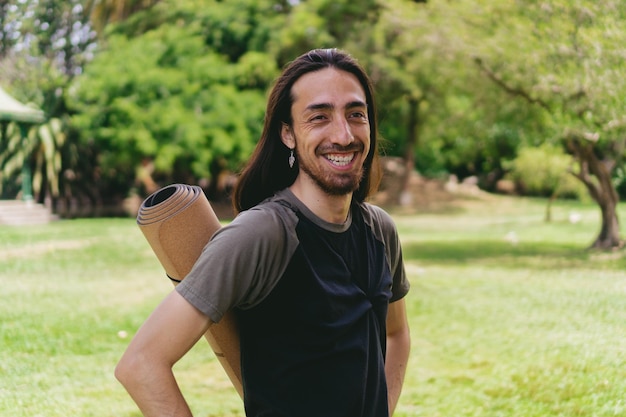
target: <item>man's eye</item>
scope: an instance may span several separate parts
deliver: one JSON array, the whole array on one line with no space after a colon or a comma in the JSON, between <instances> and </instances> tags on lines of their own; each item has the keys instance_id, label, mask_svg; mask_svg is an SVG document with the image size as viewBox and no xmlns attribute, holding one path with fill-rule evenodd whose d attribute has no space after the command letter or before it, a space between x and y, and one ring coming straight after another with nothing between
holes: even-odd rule
<instances>
[{"instance_id":1,"label":"man's eye","mask_svg":"<svg viewBox=\"0 0 626 417\"><path fill-rule=\"evenodd\" d=\"M353 112L351 115L351 117L356 118L366 118L366 114L362 112Z\"/></svg>"}]
</instances>

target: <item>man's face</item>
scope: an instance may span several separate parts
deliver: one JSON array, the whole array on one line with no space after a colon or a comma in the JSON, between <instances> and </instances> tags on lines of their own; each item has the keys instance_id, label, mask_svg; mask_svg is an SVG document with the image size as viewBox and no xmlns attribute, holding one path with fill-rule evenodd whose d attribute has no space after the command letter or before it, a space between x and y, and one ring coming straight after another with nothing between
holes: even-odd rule
<instances>
[{"instance_id":1,"label":"man's face","mask_svg":"<svg viewBox=\"0 0 626 417\"><path fill-rule=\"evenodd\" d=\"M281 134L284 143L290 148L295 148L300 170L297 180L313 184L330 195L343 195L351 193L357 189L363 175L363 165L370 148L370 131L365 94L357 78L350 73L332 68L317 71L305 74L295 82L292 88L292 95L294 99L291 110L293 122L291 127L284 125Z\"/></svg>"}]
</instances>

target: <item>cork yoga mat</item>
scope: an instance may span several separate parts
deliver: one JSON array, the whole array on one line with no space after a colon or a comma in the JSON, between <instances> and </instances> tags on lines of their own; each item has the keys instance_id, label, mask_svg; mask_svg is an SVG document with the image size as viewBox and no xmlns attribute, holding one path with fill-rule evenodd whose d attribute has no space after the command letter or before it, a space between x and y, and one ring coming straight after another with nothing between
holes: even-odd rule
<instances>
[{"instance_id":1,"label":"cork yoga mat","mask_svg":"<svg viewBox=\"0 0 626 417\"><path fill-rule=\"evenodd\" d=\"M173 184L160 189L145 199L140 207L137 217L137 223L168 276L173 282L182 281L192 267L212 235L221 225L209 202L200 187L182 184ZM243 398L240 363L240 347L239 336L233 311L226 313L220 322L212 325L204 335L239 395Z\"/></svg>"}]
</instances>

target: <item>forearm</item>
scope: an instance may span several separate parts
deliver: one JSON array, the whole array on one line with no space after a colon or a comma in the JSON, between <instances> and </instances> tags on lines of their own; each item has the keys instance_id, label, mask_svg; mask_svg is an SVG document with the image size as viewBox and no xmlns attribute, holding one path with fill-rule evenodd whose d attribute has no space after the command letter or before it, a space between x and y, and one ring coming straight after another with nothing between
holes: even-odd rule
<instances>
[{"instance_id":1,"label":"forearm","mask_svg":"<svg viewBox=\"0 0 626 417\"><path fill-rule=\"evenodd\" d=\"M392 416L400 396L406 372L410 348L410 336L407 328L406 332L397 333L392 336L387 338L387 352L386 357L385 370L388 388L389 415Z\"/></svg>"},{"instance_id":2,"label":"forearm","mask_svg":"<svg viewBox=\"0 0 626 417\"><path fill-rule=\"evenodd\" d=\"M176 382L172 369L174 365L197 341L210 325L210 320L190 304L175 291L172 291L150 316L138 331L120 360L115 370L115 375L129 393L140 409L145 417L189 417L191 413Z\"/></svg>"},{"instance_id":3,"label":"forearm","mask_svg":"<svg viewBox=\"0 0 626 417\"><path fill-rule=\"evenodd\" d=\"M117 367L115 375L128 392L145 417L188 417L193 416L177 384L171 368L154 366L148 363L141 363L141 359L133 359L132 363L121 360Z\"/></svg>"},{"instance_id":4,"label":"forearm","mask_svg":"<svg viewBox=\"0 0 626 417\"><path fill-rule=\"evenodd\" d=\"M405 300L401 299L389 305L387 324L386 342L387 344L385 366L385 371L388 389L389 416L393 415L401 392L406 372L410 349L410 332L407 319L406 311Z\"/></svg>"}]
</instances>

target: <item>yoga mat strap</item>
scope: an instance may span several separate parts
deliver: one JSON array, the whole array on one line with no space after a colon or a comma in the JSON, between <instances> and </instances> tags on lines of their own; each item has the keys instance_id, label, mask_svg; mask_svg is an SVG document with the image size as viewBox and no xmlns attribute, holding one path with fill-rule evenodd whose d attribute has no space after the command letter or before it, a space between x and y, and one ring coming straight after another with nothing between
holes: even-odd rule
<instances>
[{"instance_id":1,"label":"yoga mat strap","mask_svg":"<svg viewBox=\"0 0 626 417\"><path fill-rule=\"evenodd\" d=\"M167 274L166 274L169 279L174 282L179 283L183 281L181 280L179 280L174 278Z\"/></svg>"}]
</instances>

